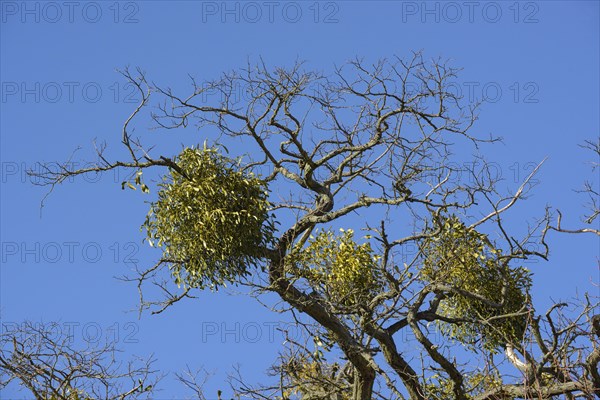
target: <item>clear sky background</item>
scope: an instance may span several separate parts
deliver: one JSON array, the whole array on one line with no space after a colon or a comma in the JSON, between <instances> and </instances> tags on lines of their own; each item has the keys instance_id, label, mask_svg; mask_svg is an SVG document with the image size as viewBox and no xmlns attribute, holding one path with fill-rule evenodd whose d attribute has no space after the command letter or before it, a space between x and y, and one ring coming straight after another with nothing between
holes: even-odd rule
<instances>
[{"instance_id":1,"label":"clear sky background","mask_svg":"<svg viewBox=\"0 0 600 400\"><path fill-rule=\"evenodd\" d=\"M166 372L204 366L215 374L206 387L213 394L237 362L249 381L259 382L283 341L281 334L269 335L279 319L250 298L223 293L204 293L157 316L145 314L138 321L136 286L113 279L131 269L134 261L147 266L160 255L142 242L141 226L151 197L120 189L121 176L103 175L98 180L80 179L60 186L49 196L40 218L40 203L47 189L34 186L24 172L38 161L65 161L76 147L82 146L74 161L93 160L92 140L109 142L108 155L125 157L119 145L122 124L135 107L130 89L114 68L142 67L152 82L187 90L188 73L203 81L262 57L270 65L289 65L298 58L324 73L356 55L371 60L423 50L425 57L451 59L454 66L461 67L462 94L473 100L488 96L472 133L501 135L505 142L488 151L508 184L515 186L544 158L549 157L538 177L540 183L526 202L506 216L517 226L530 217L541 216L546 203L562 209L568 226L579 226L585 197L574 192L587 179L595 179L589 167L594 155L577 145L599 136L599 5L598 1L446 2L376 1L220 2L167 1L29 2L1 1L0 47L1 97L1 233L2 251L0 311L3 329L27 319L36 322L58 321L63 330L70 328L79 342L118 334L119 345L127 356L155 354L158 368ZM586 291L597 291L599 244L596 236L551 236L551 259L526 265L535 273L534 295L541 311L552 300L566 299ZM164 145L170 155L183 144L202 143L210 134L192 129L176 134L148 130L148 124L136 124L136 133ZM160 396L177 399L185 393L167 377ZM8 389L0 398L15 398L24 393Z\"/></svg>"}]
</instances>

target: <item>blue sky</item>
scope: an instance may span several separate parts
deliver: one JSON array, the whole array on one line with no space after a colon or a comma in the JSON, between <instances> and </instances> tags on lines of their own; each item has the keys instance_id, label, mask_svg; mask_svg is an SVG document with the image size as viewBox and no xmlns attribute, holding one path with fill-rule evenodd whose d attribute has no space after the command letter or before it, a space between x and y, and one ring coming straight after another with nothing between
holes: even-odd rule
<instances>
[{"instance_id":1,"label":"blue sky","mask_svg":"<svg viewBox=\"0 0 600 400\"><path fill-rule=\"evenodd\" d=\"M423 50L425 57L449 59L461 70L462 95L479 99L488 96L473 132L503 136L504 142L489 152L509 184L524 178L535 164L548 157L538 178L540 183L526 202L507 216L515 223L542 214L546 203L562 209L568 225L577 226L585 198L572 191L593 177L589 165L594 156L577 145L599 135L599 3L595 1L471 2L356 1L308 2L195 2L189 1L25 2L1 1L0 49L2 190L0 195L2 252L0 310L3 327L27 319L39 322L59 321L64 330L70 325L79 341L118 333L120 345L128 354L154 354L164 372L204 366L215 374L206 387L214 393L237 362L250 381L259 381L282 343L281 335L269 336L279 318L251 299L226 293L204 293L157 316L136 316L137 294L135 286L113 279L131 269L134 261L147 265L159 255L143 244L140 227L148 207L141 193L120 190L121 176L108 175L61 185L49 196L40 219L40 202L46 190L33 185L23 172L39 161L65 161L76 147L83 147L73 160L93 160L92 140L109 142L109 155L125 156L119 146L121 124L132 111L131 90L114 70L128 66L144 68L152 82L185 90L188 73L206 81L261 57L270 65L288 65L298 59L325 73L352 57L361 56L371 60ZM534 294L542 307L552 299L564 299L586 291L597 291L599 243L595 236L551 236L551 260L528 265L536 275ZM163 146L170 155L183 144L202 143L208 134L191 129L175 134L148 130L149 125L139 124L135 133ZM167 398L182 396L179 387L166 380L162 394ZM16 397L20 392L6 391L0 398Z\"/></svg>"}]
</instances>

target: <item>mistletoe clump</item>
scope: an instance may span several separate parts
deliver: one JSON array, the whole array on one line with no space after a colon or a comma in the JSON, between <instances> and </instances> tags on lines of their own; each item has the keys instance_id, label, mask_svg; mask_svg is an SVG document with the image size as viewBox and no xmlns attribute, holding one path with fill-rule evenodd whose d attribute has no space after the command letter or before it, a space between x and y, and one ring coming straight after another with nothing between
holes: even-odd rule
<instances>
[{"instance_id":1,"label":"mistletoe clump","mask_svg":"<svg viewBox=\"0 0 600 400\"><path fill-rule=\"evenodd\" d=\"M280 367L285 373L290 387L285 393L284 399L296 398L307 399L325 399L348 400L352 399L351 386L344 371L340 371L338 363L330 364L324 361L316 361L305 357L299 356L289 360L285 365Z\"/></svg>"},{"instance_id":2,"label":"mistletoe clump","mask_svg":"<svg viewBox=\"0 0 600 400\"><path fill-rule=\"evenodd\" d=\"M264 250L271 241L274 228L268 212L269 206L266 184L252 173L242 170L239 163L220 154L216 148L187 148L175 159L178 168L173 168L160 185L157 201L152 204L144 225L150 245L162 248L164 258L169 264L176 283L202 288L208 286L215 289L229 282L233 282L250 273L250 269L256 266L264 256Z\"/></svg>"},{"instance_id":3,"label":"mistletoe clump","mask_svg":"<svg viewBox=\"0 0 600 400\"><path fill-rule=\"evenodd\" d=\"M500 387L502 383L501 377L494 371L487 370L483 372L476 372L465 374L464 384L468 399L472 399L477 396L493 388ZM454 384L452 380L439 373L435 373L425 381L424 388L426 394L426 398L432 400L445 400L454 398Z\"/></svg>"},{"instance_id":4,"label":"mistletoe clump","mask_svg":"<svg viewBox=\"0 0 600 400\"><path fill-rule=\"evenodd\" d=\"M326 295L331 302L347 306L356 305L371 298L373 294L377 289L380 281L377 266L378 256L374 255L369 243L358 244L353 240L354 233L352 229L342 230L339 236L330 231L321 231L316 237L312 238L307 246L301 250L292 254L291 258L293 265L292 271L294 275L306 279L315 290Z\"/></svg>"},{"instance_id":5,"label":"mistletoe clump","mask_svg":"<svg viewBox=\"0 0 600 400\"><path fill-rule=\"evenodd\" d=\"M480 339L485 349L495 352L507 343L515 343L521 340L526 329L528 314L530 310L529 293L532 284L530 272L524 267L510 268L507 262L503 260L501 251L493 246L486 235L466 226L455 216L443 218L440 228L440 233L424 241L422 249L424 257L421 275L426 282L444 286L445 297L440 304L438 312L446 317L464 321L459 324L440 322L441 332L472 348Z\"/></svg>"}]
</instances>

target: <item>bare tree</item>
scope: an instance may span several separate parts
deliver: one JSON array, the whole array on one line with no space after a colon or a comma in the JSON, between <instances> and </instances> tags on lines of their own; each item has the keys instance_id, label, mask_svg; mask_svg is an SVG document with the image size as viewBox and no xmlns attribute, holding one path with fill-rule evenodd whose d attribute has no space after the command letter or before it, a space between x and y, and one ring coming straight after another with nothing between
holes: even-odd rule
<instances>
[{"instance_id":1,"label":"bare tree","mask_svg":"<svg viewBox=\"0 0 600 400\"><path fill-rule=\"evenodd\" d=\"M178 96L169 89L150 84L142 72L136 77L126 70L123 75L138 88L142 101L123 126L122 141L131 158L126 161L108 161L104 146L98 149L98 163L86 169L71 169L66 163L58 170L49 168L33 173L52 188L71 176L128 167L136 178L122 185L149 191L142 172L151 167L168 168L145 224L150 242L164 251L161 260L132 279L140 289L141 306L158 313L202 288L217 288L229 282L250 287L254 297L276 292L283 303L272 306L278 312L291 312L315 343L290 343L272 370L276 383L252 388L236 376L238 394L254 398L355 399L388 398L433 399L479 399L579 397L592 398L599 393L598 360L597 298L585 297L576 314L560 314L567 307L558 303L542 316L536 313L530 294L531 272L515 264L526 259L548 257L545 233L554 226L550 212L517 228L504 215L529 193L540 165L512 192L504 193L480 150L500 139L470 133L477 118L476 105L465 104L452 90L458 71L440 60L427 62L417 53L410 59L383 60L373 64L357 59L337 68L330 77L306 69L301 62L286 68L269 68L263 63L225 74L218 80L201 84L193 80L190 95ZM132 120L148 106L151 95L161 99L151 117L160 129L181 129L191 125L216 136L205 146L186 149L178 156L154 155L129 133ZM223 146L229 142L242 143L246 152L235 161L223 155ZM158 284L167 297L148 301L143 290L147 283ZM401 348L401 335L412 336L420 358ZM501 356L518 375L511 376ZM268 201L260 196L268 189ZM354 238L361 229L366 236ZM219 99L207 105L216 93Z\"/></svg>"},{"instance_id":2,"label":"bare tree","mask_svg":"<svg viewBox=\"0 0 600 400\"><path fill-rule=\"evenodd\" d=\"M73 346L74 338L52 329L52 325L28 322L23 322L15 328L4 331L0 337L0 370L1 374L0 389L14 382L27 389L38 400L66 400L111 399L120 400L153 398L152 394L160 376L152 367L153 359L130 361L124 364L116 358L118 352L113 342L95 346L89 345L84 349L78 349Z\"/></svg>"}]
</instances>

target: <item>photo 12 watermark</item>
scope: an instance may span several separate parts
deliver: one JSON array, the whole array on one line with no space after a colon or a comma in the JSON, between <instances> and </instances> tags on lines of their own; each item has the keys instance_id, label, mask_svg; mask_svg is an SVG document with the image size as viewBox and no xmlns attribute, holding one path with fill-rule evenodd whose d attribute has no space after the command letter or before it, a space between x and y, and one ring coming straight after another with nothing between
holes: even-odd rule
<instances>
[{"instance_id":1,"label":"photo 12 watermark","mask_svg":"<svg viewBox=\"0 0 600 400\"><path fill-rule=\"evenodd\" d=\"M536 104L540 102L539 94L540 88L536 81L522 81L505 82L489 81L485 82L469 81L460 83L450 82L447 86L446 90L454 95L458 98L462 98L472 104L477 102L490 103L497 103L503 100L510 102L524 104Z\"/></svg>"},{"instance_id":2,"label":"photo 12 watermark","mask_svg":"<svg viewBox=\"0 0 600 400\"><path fill-rule=\"evenodd\" d=\"M51 322L47 323L37 322L5 322L1 323L2 335L16 335L15 339L25 339L17 336L30 331L27 327L29 326L33 327L35 331L47 333L48 337L54 340L66 340L67 344L72 344L78 341L94 344L105 342L116 343L135 344L139 343L138 333L139 333L139 325L135 322L114 322L107 325L92 321L80 322L69 321L65 322Z\"/></svg>"},{"instance_id":3,"label":"photo 12 watermark","mask_svg":"<svg viewBox=\"0 0 600 400\"><path fill-rule=\"evenodd\" d=\"M250 24L263 23L289 23L294 24L304 22L311 22L317 24L335 24L339 22L341 13L340 2L328 1L265 1L261 2L251 1L202 1L201 6L201 19L202 23L216 22L221 23L246 23Z\"/></svg>"},{"instance_id":4,"label":"photo 12 watermark","mask_svg":"<svg viewBox=\"0 0 600 400\"><path fill-rule=\"evenodd\" d=\"M65 103L71 104L76 103L84 103L95 104L101 102L135 104L141 102L141 96L135 85L130 82L123 83L119 82L71 81L2 81L0 85L0 103L46 104Z\"/></svg>"},{"instance_id":5,"label":"photo 12 watermark","mask_svg":"<svg viewBox=\"0 0 600 400\"><path fill-rule=\"evenodd\" d=\"M201 323L200 332L200 342L204 344L212 343L231 344L279 343L288 341L299 342L308 342L313 338L304 327L295 324L279 322L260 322L218 321L205 321ZM400 340L403 342L410 342L416 339L413 335L404 333Z\"/></svg>"},{"instance_id":6,"label":"photo 12 watermark","mask_svg":"<svg viewBox=\"0 0 600 400\"><path fill-rule=\"evenodd\" d=\"M24 24L39 23L51 24L64 23L70 24L77 23L83 23L94 24L106 21L118 24L134 24L139 22L140 2L126 1L102 1L98 2L92 1L88 2L72 1L1 1L0 6L0 20L4 23L20 23Z\"/></svg>"},{"instance_id":7,"label":"photo 12 watermark","mask_svg":"<svg viewBox=\"0 0 600 400\"><path fill-rule=\"evenodd\" d=\"M9 161L0 161L0 183L5 184L42 185L45 181L42 175L56 175L67 170L72 171L80 169L92 169L98 167L97 162L79 162L73 161L58 163L60 162L41 162ZM131 170L122 168L113 168L115 169L104 171L93 171L77 176L70 176L65 179L63 183L73 183L77 180L84 183L93 184L103 182L121 184L125 181L132 179L135 175Z\"/></svg>"},{"instance_id":8,"label":"photo 12 watermark","mask_svg":"<svg viewBox=\"0 0 600 400\"><path fill-rule=\"evenodd\" d=\"M539 23L540 6L538 2L506 1L459 1L402 1L400 19L402 23L445 23L449 24L464 23L482 23L495 24L505 21L517 24L534 24Z\"/></svg>"},{"instance_id":9,"label":"photo 12 watermark","mask_svg":"<svg viewBox=\"0 0 600 400\"><path fill-rule=\"evenodd\" d=\"M0 246L0 257L3 264L88 264L109 263L116 264L137 265L139 261L137 255L140 250L140 245L134 241L123 242L101 243L93 241L50 241L46 242L38 241L1 241Z\"/></svg>"}]
</instances>

